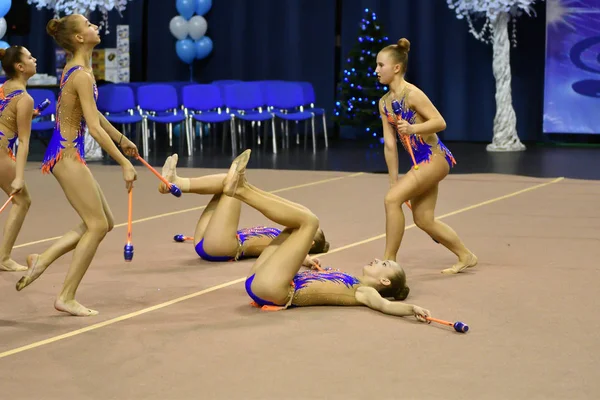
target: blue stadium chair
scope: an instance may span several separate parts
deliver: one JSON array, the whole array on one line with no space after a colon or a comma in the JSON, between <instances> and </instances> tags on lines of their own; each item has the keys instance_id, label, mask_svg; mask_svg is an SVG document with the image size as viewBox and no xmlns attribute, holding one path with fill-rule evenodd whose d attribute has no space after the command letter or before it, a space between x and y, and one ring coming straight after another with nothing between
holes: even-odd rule
<instances>
[{"instance_id":1,"label":"blue stadium chair","mask_svg":"<svg viewBox=\"0 0 600 400\"><path fill-rule=\"evenodd\" d=\"M192 132L192 154L194 149L193 141L195 137L195 122L206 123L210 129L211 124L216 124L226 122L230 122L232 118L229 113L223 111L225 104L220 88L216 85L210 84L192 84L182 88L182 101L185 113L187 117L188 130ZM200 133L200 147L203 148L203 135L201 128ZM230 133L233 149L235 144L233 134L232 130ZM225 130L227 125L223 125Z\"/></svg>"},{"instance_id":2,"label":"blue stadium chair","mask_svg":"<svg viewBox=\"0 0 600 400\"><path fill-rule=\"evenodd\" d=\"M236 120L254 122L271 121L272 141L273 153L277 153L277 149L275 129L275 115L265 110L264 111L265 100L261 88L261 84L256 82L245 82L236 84L223 86L225 96L224 97L226 107L229 109L232 116L231 123L232 141L232 149L234 154L236 154L238 136L236 126Z\"/></svg>"},{"instance_id":3,"label":"blue stadium chair","mask_svg":"<svg viewBox=\"0 0 600 400\"><path fill-rule=\"evenodd\" d=\"M169 145L172 146L173 128L173 124L177 123L181 125L182 133L185 128L188 145L188 155L191 155L191 142L190 133L187 128L185 113L179 109L179 102L176 89L172 86L167 84L149 84L138 87L137 93L138 105L141 111L145 130L148 132L148 121L155 123L167 124L169 138ZM144 151L147 155L148 147L147 138L145 136ZM157 136L153 129L153 138ZM181 145L183 142L183 137L181 137Z\"/></svg>"}]
</instances>

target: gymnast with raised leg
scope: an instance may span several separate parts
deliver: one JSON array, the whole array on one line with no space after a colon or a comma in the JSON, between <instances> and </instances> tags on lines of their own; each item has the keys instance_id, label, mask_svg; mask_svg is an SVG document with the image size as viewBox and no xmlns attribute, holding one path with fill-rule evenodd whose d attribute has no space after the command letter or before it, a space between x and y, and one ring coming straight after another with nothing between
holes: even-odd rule
<instances>
[{"instance_id":1,"label":"gymnast with raised leg","mask_svg":"<svg viewBox=\"0 0 600 400\"><path fill-rule=\"evenodd\" d=\"M282 232L278 228L261 226L249 228L238 229L242 203L240 200L223 195L223 181L227 174L216 174L193 178L177 177L176 167L179 155L175 154L167 158L162 170L163 177L169 182L174 184L181 189L183 193L212 194L213 196L199 218L193 238L182 235L176 235L177 241L193 240L196 252L203 260L217 262L239 260L243 258L254 258L260 256L265 248ZM327 253L329 246L322 230L318 229L315 233L310 251L311 254ZM164 194L169 193L167 186L161 182L159 186L159 192Z\"/></svg>"},{"instance_id":2,"label":"gymnast with raised leg","mask_svg":"<svg viewBox=\"0 0 600 400\"><path fill-rule=\"evenodd\" d=\"M409 293L404 272L395 262L376 260L363 268L363 275L355 276L333 269L322 269L317 261L310 258L308 253L319 225L319 219L305 207L259 189L247 182L245 173L251 150L247 150L234 160L224 182L223 194L236 198L254 208L274 222L286 227L261 254L252 267L245 283L246 290L254 305L267 310L278 310L293 306L365 306L383 313L398 316L415 316L419 321L426 322L425 318L430 316L429 311L415 305L389 301L384 297L392 297L398 300L404 300ZM303 266L313 268L299 272Z\"/></svg>"},{"instance_id":3,"label":"gymnast with raised leg","mask_svg":"<svg viewBox=\"0 0 600 400\"><path fill-rule=\"evenodd\" d=\"M379 108L383 125L384 147L385 160L388 167L390 187L385 197L386 227L386 241L384 259L395 261L405 230L405 219L402 207L404 203L410 201L414 222L418 227L455 254L459 260L451 267L441 271L446 274L456 274L477 264L477 258L463 243L454 230L444 223L433 217L438 196L439 184L447 175L456 162L450 151L442 142L436 134L447 127L443 117L423 91L405 80L410 42L403 37L397 44L387 46L378 53L376 72L379 82L389 86L389 91L380 99ZM406 174L399 178L398 167L397 134L403 142L407 137L410 146L406 149L413 154L416 164ZM400 110L397 114L394 109Z\"/></svg>"},{"instance_id":4,"label":"gymnast with raised leg","mask_svg":"<svg viewBox=\"0 0 600 400\"><path fill-rule=\"evenodd\" d=\"M28 156L32 119L34 115L34 106L32 97L26 91L27 82L36 72L36 60L26 48L21 46L13 46L6 49L0 49L0 58L2 62L2 67L8 79L0 89L0 185L2 189L8 196L12 196L12 205L4 229L0 249L0 271L26 271L27 267L19 264L11 259L11 252L25 219L31 203L30 195L24 180L24 171ZM18 150L15 158L14 149L17 140L19 140Z\"/></svg>"},{"instance_id":5,"label":"gymnast with raised leg","mask_svg":"<svg viewBox=\"0 0 600 400\"><path fill-rule=\"evenodd\" d=\"M84 135L86 124L91 135L110 156L121 166L126 189L130 190L137 176L134 167L124 155L133 156L138 154L136 146L109 123L96 108L97 90L91 65L91 56L93 49L100 41L98 27L78 13L49 21L47 31L63 49L72 55L63 72L57 106L57 120L53 135L48 146L42 166L43 173L52 173L61 186L69 202L83 221L72 230L68 232L41 254L28 255L29 273L18 281L16 290L21 290L39 277L50 264L66 253L74 250L72 261L62 288L54 304L56 309L76 316L90 316L99 313L82 305L75 300L76 291L95 254L100 243L114 225L113 215L102 191L86 164L84 156ZM115 143L122 149L122 154Z\"/></svg>"}]
</instances>

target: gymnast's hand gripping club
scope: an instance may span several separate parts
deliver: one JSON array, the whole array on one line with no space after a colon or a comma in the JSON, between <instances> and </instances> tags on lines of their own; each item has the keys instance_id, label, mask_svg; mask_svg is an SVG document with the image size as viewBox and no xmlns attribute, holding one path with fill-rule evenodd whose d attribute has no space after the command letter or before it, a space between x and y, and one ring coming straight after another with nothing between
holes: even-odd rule
<instances>
[{"instance_id":1,"label":"gymnast's hand gripping club","mask_svg":"<svg viewBox=\"0 0 600 400\"><path fill-rule=\"evenodd\" d=\"M150 165L140 156L138 155L135 157L141 162L165 184L169 189L170 193L174 195L176 197L181 197L182 192L181 191L177 186L169 182L162 176Z\"/></svg>"}]
</instances>

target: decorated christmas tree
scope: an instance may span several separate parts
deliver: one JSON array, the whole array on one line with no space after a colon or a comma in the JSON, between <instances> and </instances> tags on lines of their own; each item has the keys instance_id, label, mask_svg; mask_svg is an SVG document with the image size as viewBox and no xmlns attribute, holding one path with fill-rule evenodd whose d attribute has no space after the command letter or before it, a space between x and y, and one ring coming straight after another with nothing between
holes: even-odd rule
<instances>
[{"instance_id":1,"label":"decorated christmas tree","mask_svg":"<svg viewBox=\"0 0 600 400\"><path fill-rule=\"evenodd\" d=\"M359 25L359 32L357 41L345 59L344 66L337 89L337 96L333 118L341 126L350 126L360 128L361 132L375 136L377 131L381 131L381 121L379 117L378 102L382 95L387 91L387 87L379 83L375 75L377 53L389 43L382 26L375 13L365 9L365 13Z\"/></svg>"}]
</instances>

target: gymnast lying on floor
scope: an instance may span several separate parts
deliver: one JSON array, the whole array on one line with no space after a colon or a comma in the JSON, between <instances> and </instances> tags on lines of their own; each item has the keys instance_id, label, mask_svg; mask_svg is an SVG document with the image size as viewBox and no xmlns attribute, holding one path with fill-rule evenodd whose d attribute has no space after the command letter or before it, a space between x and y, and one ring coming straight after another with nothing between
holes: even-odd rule
<instances>
[{"instance_id":1,"label":"gymnast lying on floor","mask_svg":"<svg viewBox=\"0 0 600 400\"><path fill-rule=\"evenodd\" d=\"M305 207L259 189L248 183L244 175L251 151L247 150L234 160L223 183L223 194L238 199L254 208L271 220L286 227L261 254L255 262L245 283L246 291L253 301L253 305L268 310L278 310L293 306L335 305L340 306L365 306L383 313L398 316L415 316L420 322L426 322L426 317L430 316L429 311L415 305L389 301L384 297L392 297L398 300L403 300L408 296L409 290L403 269L396 262L376 260L363 268L363 275L358 277L333 269L321 269L317 260L308 256L314 238L319 226L319 219ZM302 266L313 268L299 272Z\"/></svg>"},{"instance_id":2,"label":"gymnast lying on floor","mask_svg":"<svg viewBox=\"0 0 600 400\"><path fill-rule=\"evenodd\" d=\"M242 202L237 199L223 195L223 182L226 174L215 174L192 178L178 177L176 171L178 157L177 153L167 158L162 170L163 177L169 182L174 184L181 189L183 193L212 194L212 198L202 213L197 223L193 239L182 234L176 235L177 241L193 240L197 254L206 261L220 262L238 260L244 258L255 258L261 255L262 251L282 232L278 229L273 227L258 226L249 228L238 229ZM326 253L330 247L321 229L317 229L313 236L310 254ZM159 191L164 194L170 193L166 185L162 183L159 186Z\"/></svg>"}]
</instances>

